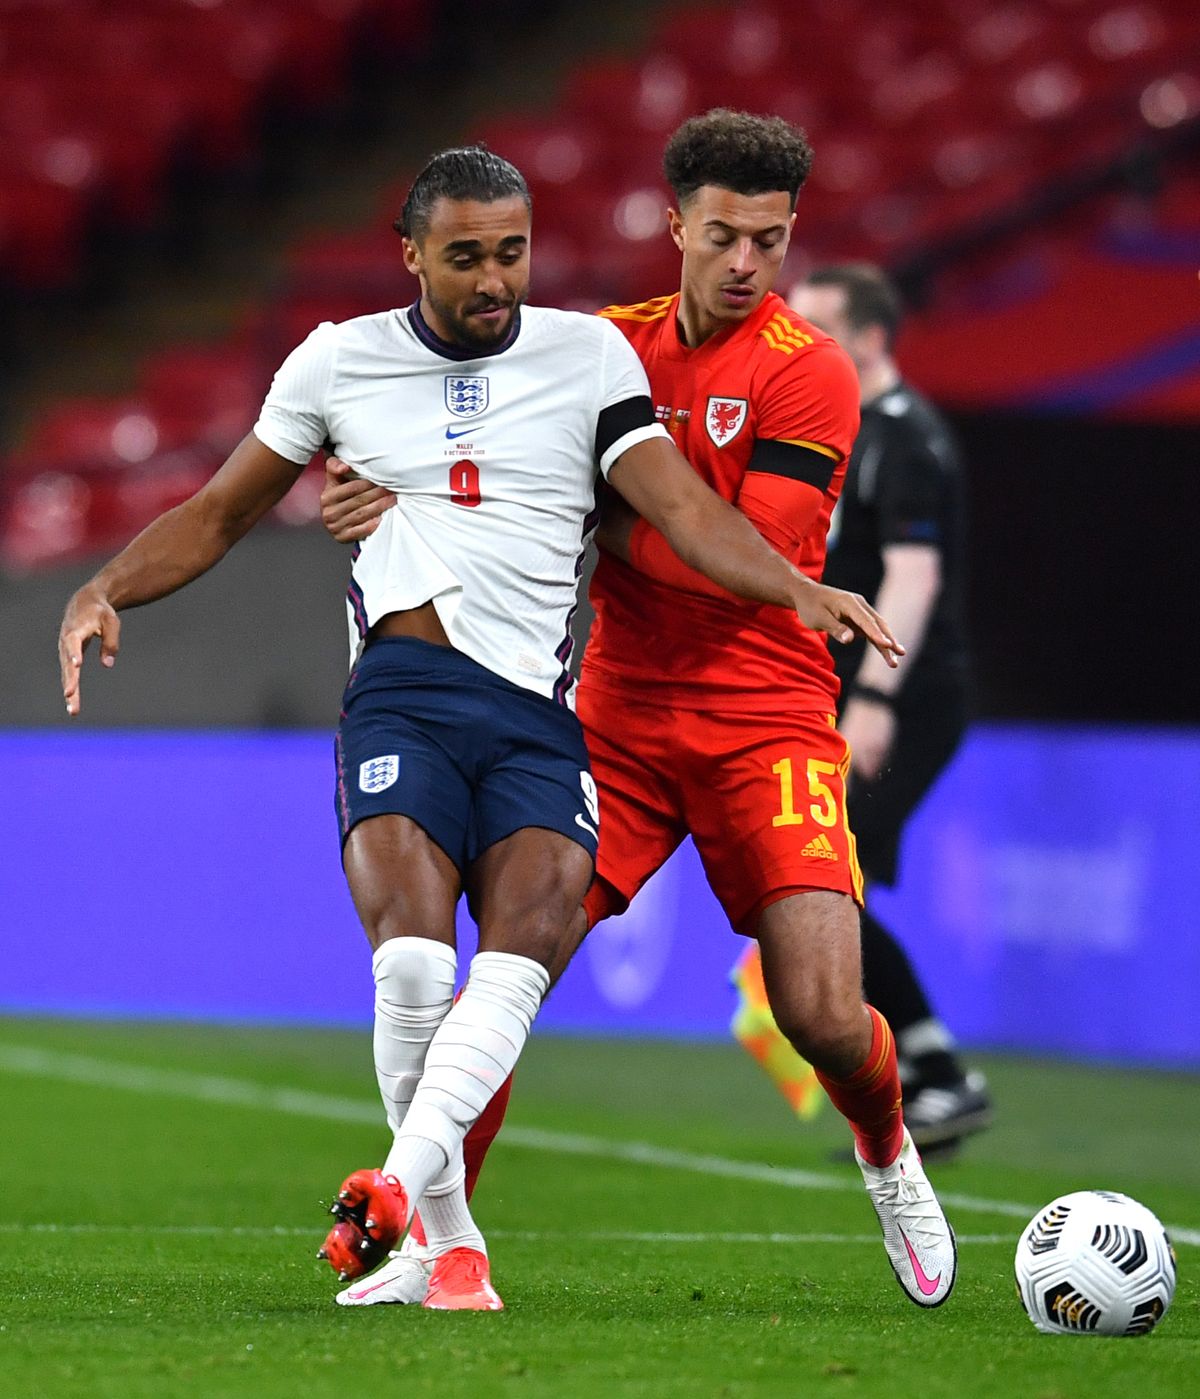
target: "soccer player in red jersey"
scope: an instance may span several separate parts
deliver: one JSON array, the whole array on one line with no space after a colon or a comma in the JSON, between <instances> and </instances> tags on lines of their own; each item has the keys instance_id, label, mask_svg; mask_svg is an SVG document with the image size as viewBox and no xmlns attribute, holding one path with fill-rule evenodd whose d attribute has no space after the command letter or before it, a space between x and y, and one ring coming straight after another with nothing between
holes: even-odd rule
<instances>
[{"instance_id":1,"label":"soccer player in red jersey","mask_svg":"<svg viewBox=\"0 0 1200 1399\"><path fill-rule=\"evenodd\" d=\"M837 682L824 640L782 609L743 603L679 561L663 537L610 493L598 539L601 551L590 594L596 614L576 699L599 792L603 826L595 879L577 933L623 908L689 833L732 927L759 942L766 991L776 1022L809 1063L854 1133L856 1156L882 1228L889 1260L905 1293L920 1306L937 1306L949 1295L957 1269L954 1239L903 1123L894 1041L885 1019L862 1001L859 918L863 886L844 804L850 752L835 726ZM669 230L683 257L680 292L603 312L631 341L647 369L657 415L703 480L742 511L775 548L814 580L824 567L826 533L859 424L859 389L853 364L833 340L800 318L771 289L790 242L796 197L812 162L805 135L783 121L719 109L684 123L666 146L663 170L676 197ZM339 539L362 538L389 503L386 493L360 482L328 486L324 520ZM392 1301L381 1270L348 1302ZM477 1171L480 1155L469 1135L464 1150ZM480 1124L494 1135L496 1113Z\"/></svg>"}]
</instances>

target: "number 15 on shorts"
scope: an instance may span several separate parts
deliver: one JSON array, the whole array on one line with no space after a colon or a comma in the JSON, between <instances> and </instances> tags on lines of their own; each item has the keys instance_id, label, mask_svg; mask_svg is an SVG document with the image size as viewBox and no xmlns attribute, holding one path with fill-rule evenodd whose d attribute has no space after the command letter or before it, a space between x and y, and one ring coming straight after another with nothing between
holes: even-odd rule
<instances>
[{"instance_id":1,"label":"number 15 on shorts","mask_svg":"<svg viewBox=\"0 0 1200 1399\"><path fill-rule=\"evenodd\" d=\"M796 808L795 780L792 759L783 757L771 767L779 780L780 811L773 818L773 827L801 825L810 817L818 825L829 828L835 826L838 820L837 802L833 791L823 779L838 774L837 765L811 758L806 765L808 795L815 799L808 804L806 813Z\"/></svg>"}]
</instances>

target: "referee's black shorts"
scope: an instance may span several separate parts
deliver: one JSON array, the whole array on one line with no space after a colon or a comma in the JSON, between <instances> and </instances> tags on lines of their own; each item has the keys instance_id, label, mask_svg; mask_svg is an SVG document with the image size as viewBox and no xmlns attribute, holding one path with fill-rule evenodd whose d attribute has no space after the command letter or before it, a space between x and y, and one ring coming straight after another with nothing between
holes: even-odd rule
<instances>
[{"instance_id":1,"label":"referee's black shorts","mask_svg":"<svg viewBox=\"0 0 1200 1399\"><path fill-rule=\"evenodd\" d=\"M897 882L902 832L907 820L956 752L967 726L967 699L961 685L923 688L921 695L906 695L898 713L897 734L888 764L876 780L868 784L852 774L848 790L847 805L850 826L856 838L858 858L868 882L891 886Z\"/></svg>"}]
</instances>

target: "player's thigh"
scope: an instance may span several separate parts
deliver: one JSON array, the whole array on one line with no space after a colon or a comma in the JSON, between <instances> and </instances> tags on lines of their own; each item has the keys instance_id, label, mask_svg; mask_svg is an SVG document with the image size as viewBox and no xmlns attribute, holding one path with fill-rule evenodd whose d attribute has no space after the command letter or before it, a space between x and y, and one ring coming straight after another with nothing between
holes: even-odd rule
<instances>
[{"instance_id":1,"label":"player's thigh","mask_svg":"<svg viewBox=\"0 0 1200 1399\"><path fill-rule=\"evenodd\" d=\"M847 745L827 715L799 713L790 715L689 716L687 727L690 758L685 792L687 821L710 883L736 931L753 936L763 911L773 903L802 891L826 890L862 903L862 878L845 808L849 756Z\"/></svg>"},{"instance_id":2,"label":"player's thigh","mask_svg":"<svg viewBox=\"0 0 1200 1399\"><path fill-rule=\"evenodd\" d=\"M677 779L678 758L674 750L674 714L656 706L619 705L583 687L579 696L578 710L587 744L599 802L601 829L596 884L588 899L589 927L602 918L622 912L645 882L665 863L687 834Z\"/></svg>"},{"instance_id":3,"label":"player's thigh","mask_svg":"<svg viewBox=\"0 0 1200 1399\"><path fill-rule=\"evenodd\" d=\"M575 839L543 827L523 827L485 849L471 866L468 881L479 930L479 950L509 953L531 958L553 973L559 970L575 937L574 924L594 870L591 854Z\"/></svg>"},{"instance_id":4,"label":"player's thigh","mask_svg":"<svg viewBox=\"0 0 1200 1399\"><path fill-rule=\"evenodd\" d=\"M402 815L387 814L368 817L354 825L343 848L343 865L350 893L372 948L392 938L412 935L455 945L455 909L462 888L460 872L444 851L414 820Z\"/></svg>"},{"instance_id":5,"label":"player's thigh","mask_svg":"<svg viewBox=\"0 0 1200 1399\"><path fill-rule=\"evenodd\" d=\"M850 1046L852 1059L866 1033L863 1010L859 907L848 894L820 889L791 894L770 904L759 916L756 933L761 951L763 982L774 1017L787 1036L809 1051L835 1051Z\"/></svg>"}]
</instances>

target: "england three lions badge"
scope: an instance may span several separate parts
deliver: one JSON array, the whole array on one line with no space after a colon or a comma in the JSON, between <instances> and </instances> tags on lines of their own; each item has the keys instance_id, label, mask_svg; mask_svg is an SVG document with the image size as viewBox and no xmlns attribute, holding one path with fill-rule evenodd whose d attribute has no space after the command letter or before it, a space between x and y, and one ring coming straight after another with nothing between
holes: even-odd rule
<instances>
[{"instance_id":1,"label":"england three lions badge","mask_svg":"<svg viewBox=\"0 0 1200 1399\"><path fill-rule=\"evenodd\" d=\"M485 376L446 375L444 380L446 405L451 414L460 418L476 417L487 409L489 402L489 379Z\"/></svg>"},{"instance_id":2,"label":"england three lions badge","mask_svg":"<svg viewBox=\"0 0 1200 1399\"><path fill-rule=\"evenodd\" d=\"M706 430L713 443L720 449L736 438L745 423L748 411L747 400L709 396L705 418Z\"/></svg>"},{"instance_id":3,"label":"england three lions badge","mask_svg":"<svg viewBox=\"0 0 1200 1399\"><path fill-rule=\"evenodd\" d=\"M359 771L359 786L361 791L367 794L376 794L388 789L396 782L399 770L399 759L397 754L379 756L361 764Z\"/></svg>"}]
</instances>

